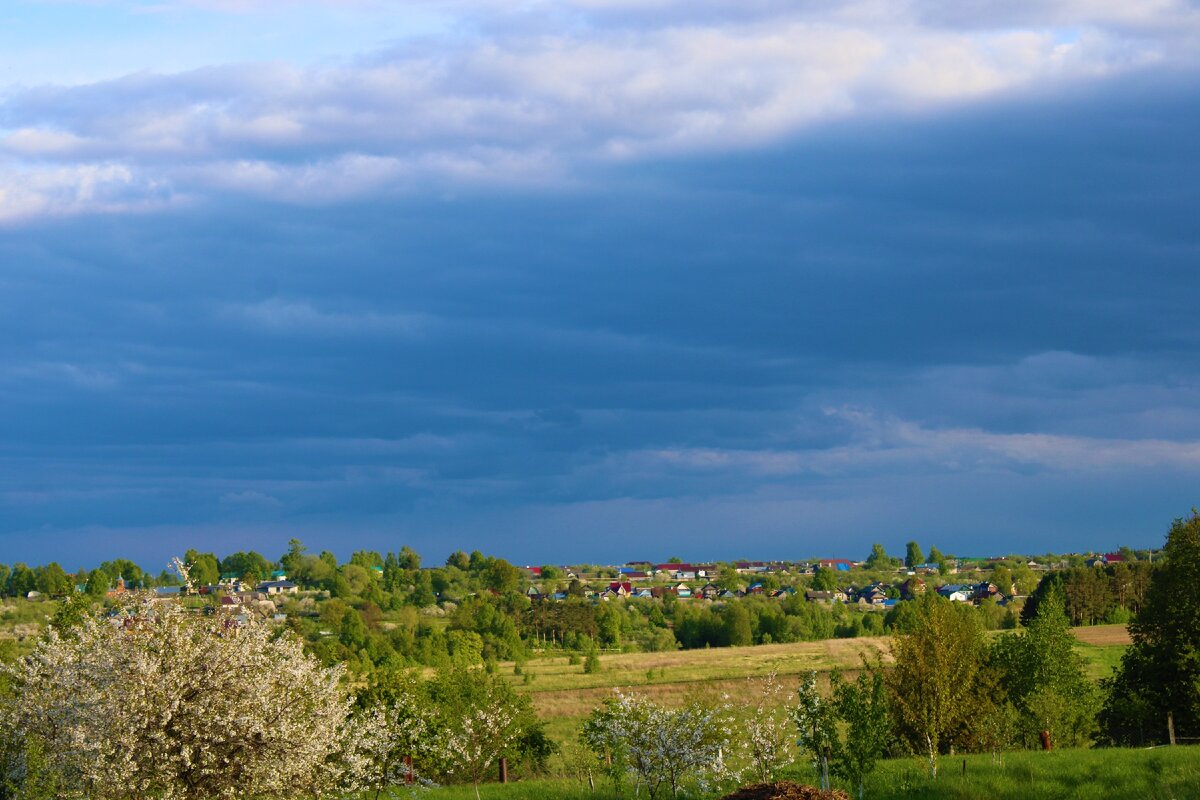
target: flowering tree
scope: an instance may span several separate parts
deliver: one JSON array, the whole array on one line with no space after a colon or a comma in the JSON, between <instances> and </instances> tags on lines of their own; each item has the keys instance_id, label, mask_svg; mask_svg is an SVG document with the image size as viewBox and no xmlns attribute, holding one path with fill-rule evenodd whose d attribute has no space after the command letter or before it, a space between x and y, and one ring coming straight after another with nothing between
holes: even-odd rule
<instances>
[{"instance_id":1,"label":"flowering tree","mask_svg":"<svg viewBox=\"0 0 1200 800\"><path fill-rule=\"evenodd\" d=\"M750 772L761 782L768 782L779 769L790 761L794 739L794 728L786 712L784 699L785 691L772 672L757 688L751 680L751 692L755 692L756 698L742 726L742 736L739 740L744 751Z\"/></svg>"},{"instance_id":2,"label":"flowering tree","mask_svg":"<svg viewBox=\"0 0 1200 800\"><path fill-rule=\"evenodd\" d=\"M414 752L428 753L442 741L434 736L432 715L424 709L405 705L382 705L356 713L348 720L342 740L344 746L340 762L344 772L340 783L361 792L370 792L375 799L386 793L392 797L393 790L402 786L415 786L429 783L415 772L412 759Z\"/></svg>"},{"instance_id":3,"label":"flowering tree","mask_svg":"<svg viewBox=\"0 0 1200 800\"><path fill-rule=\"evenodd\" d=\"M611 765L611 773L616 779L627 773L635 778L635 795L644 784L651 798L656 797L661 789L666 788L676 797L687 778L694 778L700 783L724 776L725 766L722 756L723 730L717 722L717 711L694 704L681 709L666 709L643 697L619 694L591 713L583 727L581 737L597 757Z\"/></svg>"},{"instance_id":4,"label":"flowering tree","mask_svg":"<svg viewBox=\"0 0 1200 800\"><path fill-rule=\"evenodd\" d=\"M35 743L56 774L63 797L114 798L219 798L223 800L270 796L321 796L354 776L342 757L351 701L340 686L341 667L326 668L304 653L300 641L252 621L243 627L227 616L193 614L176 604L140 598L111 620L87 616L65 631L51 630L37 648L12 669L13 696L0 713L1 736L13 743Z\"/></svg>"}]
</instances>

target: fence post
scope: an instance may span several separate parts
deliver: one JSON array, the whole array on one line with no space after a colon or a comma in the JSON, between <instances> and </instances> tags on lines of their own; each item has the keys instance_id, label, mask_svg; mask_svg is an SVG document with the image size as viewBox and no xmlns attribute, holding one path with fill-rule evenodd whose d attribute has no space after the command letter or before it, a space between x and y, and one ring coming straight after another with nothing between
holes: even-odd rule
<instances>
[{"instance_id":1,"label":"fence post","mask_svg":"<svg viewBox=\"0 0 1200 800\"><path fill-rule=\"evenodd\" d=\"M1040 736L1044 751L1048 752L1052 749L1051 745L1050 734L1048 730L1042 730Z\"/></svg>"},{"instance_id":2,"label":"fence post","mask_svg":"<svg viewBox=\"0 0 1200 800\"><path fill-rule=\"evenodd\" d=\"M405 781L405 786L411 786L415 783L415 778L413 770L413 760L411 755L405 755L403 758Z\"/></svg>"},{"instance_id":3,"label":"fence post","mask_svg":"<svg viewBox=\"0 0 1200 800\"><path fill-rule=\"evenodd\" d=\"M1173 719L1173 712L1169 711L1167 713L1167 721L1169 744L1174 746L1176 743L1176 737Z\"/></svg>"},{"instance_id":4,"label":"fence post","mask_svg":"<svg viewBox=\"0 0 1200 800\"><path fill-rule=\"evenodd\" d=\"M499 759L499 782L503 784L508 783L508 764L506 756Z\"/></svg>"}]
</instances>

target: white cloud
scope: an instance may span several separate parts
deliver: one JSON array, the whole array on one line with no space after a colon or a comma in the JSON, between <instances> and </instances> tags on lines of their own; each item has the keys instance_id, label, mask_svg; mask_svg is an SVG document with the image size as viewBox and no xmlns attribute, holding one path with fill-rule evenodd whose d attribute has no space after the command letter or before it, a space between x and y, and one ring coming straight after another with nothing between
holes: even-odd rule
<instances>
[{"instance_id":1,"label":"white cloud","mask_svg":"<svg viewBox=\"0 0 1200 800\"><path fill-rule=\"evenodd\" d=\"M846 476L899 471L946 473L993 471L1024 471L1031 468L1060 472L1085 472L1115 470L1137 470L1162 467L1200 470L1200 441L1178 441L1152 438L1126 439L1038 433L1003 433L974 428L935 428L862 409L836 408L825 413L849 424L852 434L849 442L827 448L753 450L687 447L638 451L621 457L622 467L644 474L669 472L681 475L723 474L782 480L803 475Z\"/></svg>"},{"instance_id":2,"label":"white cloud","mask_svg":"<svg viewBox=\"0 0 1200 800\"><path fill-rule=\"evenodd\" d=\"M0 151L39 168L43 186L24 191L6 181L0 215L12 217L121 207L96 186L121 182L133 198L168 184L183 192L238 192L291 202L322 203L381 192L408 191L433 183L536 183L560 179L578 163L752 147L830 120L976 101L996 94L1092 79L1151 64L1193 63L1200 18L1188 5L1164 0L1131 8L1110 2L971 3L951 13L935 5L857 0L836 4L749 3L730 13L727 4L577 0L572 6L502 3L432 4L483 31L475 38L405 46L358 61L306 68L273 62L217 67L170 75L144 73L86 86L17 90L0 108L8 132L0 136ZM572 7L582 23L547 27L538 14L557 20ZM229 1L227 8L288 8L290 4Z\"/></svg>"}]
</instances>

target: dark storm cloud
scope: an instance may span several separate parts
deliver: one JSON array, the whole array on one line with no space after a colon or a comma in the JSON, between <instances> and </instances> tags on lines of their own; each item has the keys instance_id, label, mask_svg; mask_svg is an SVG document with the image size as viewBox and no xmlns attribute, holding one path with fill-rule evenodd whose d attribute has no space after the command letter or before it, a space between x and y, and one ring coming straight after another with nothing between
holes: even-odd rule
<instances>
[{"instance_id":1,"label":"dark storm cloud","mask_svg":"<svg viewBox=\"0 0 1200 800\"><path fill-rule=\"evenodd\" d=\"M291 535L341 550L415 542L433 556L472 545L528 561L656 555L695 547L698 556L855 554L874 539L926 533L950 550L1038 549L1153 541L1168 517L1189 507L1200 466L1199 381L1194 313L1200 125L1193 76L1143 75L1087 92L1011 101L957 113L841 124L759 152L596 167L568 189L466 192L308 208L215 197L183 211L45 222L0 233L0 530L11 557L97 558L117 547L154 562L204 536L275 552Z\"/></svg>"}]
</instances>

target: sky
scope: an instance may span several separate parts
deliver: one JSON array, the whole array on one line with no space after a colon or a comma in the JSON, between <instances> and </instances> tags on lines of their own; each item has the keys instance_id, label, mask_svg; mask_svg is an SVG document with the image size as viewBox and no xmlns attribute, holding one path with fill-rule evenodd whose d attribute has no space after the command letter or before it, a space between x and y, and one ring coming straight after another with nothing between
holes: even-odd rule
<instances>
[{"instance_id":1,"label":"sky","mask_svg":"<svg viewBox=\"0 0 1200 800\"><path fill-rule=\"evenodd\" d=\"M126 556L152 568L186 549L282 553L293 536L313 550L416 549L434 564L456 549L477 549L524 564L683 559L865 557L874 541L901 555L908 539L964 555L1158 547L1171 520L1200 504L1200 215L1200 4L1178 0L788 0L7 0L0 9L0 562L58 560L70 569Z\"/></svg>"}]
</instances>

